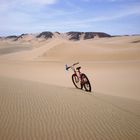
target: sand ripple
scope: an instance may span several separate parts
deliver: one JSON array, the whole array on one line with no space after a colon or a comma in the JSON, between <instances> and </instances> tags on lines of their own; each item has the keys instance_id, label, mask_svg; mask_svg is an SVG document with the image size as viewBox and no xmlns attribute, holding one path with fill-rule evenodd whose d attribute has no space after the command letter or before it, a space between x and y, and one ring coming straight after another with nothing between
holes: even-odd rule
<instances>
[{"instance_id":1,"label":"sand ripple","mask_svg":"<svg viewBox=\"0 0 140 140\"><path fill-rule=\"evenodd\" d=\"M64 88L52 86L40 83L21 80L16 79L12 79L0 77L0 139L3 140L96 140L138 140L140 137L140 117L124 110L120 109L120 107L115 106L109 102L104 101L99 97L82 92L82 91L70 88ZM115 97L111 99L115 101Z\"/></svg>"}]
</instances>

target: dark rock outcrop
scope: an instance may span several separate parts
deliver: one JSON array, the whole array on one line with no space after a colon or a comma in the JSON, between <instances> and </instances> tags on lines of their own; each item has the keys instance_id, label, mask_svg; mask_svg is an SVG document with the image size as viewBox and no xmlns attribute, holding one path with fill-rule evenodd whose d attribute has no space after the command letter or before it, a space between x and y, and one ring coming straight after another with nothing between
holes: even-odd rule
<instances>
[{"instance_id":1,"label":"dark rock outcrop","mask_svg":"<svg viewBox=\"0 0 140 140\"><path fill-rule=\"evenodd\" d=\"M27 35L29 34L20 34L22 35L18 36L18 38L22 38Z\"/></svg>"},{"instance_id":2,"label":"dark rock outcrop","mask_svg":"<svg viewBox=\"0 0 140 140\"><path fill-rule=\"evenodd\" d=\"M14 41L16 41L23 38L25 36L29 34L22 34L18 36L17 35L17 39L16 37Z\"/></svg>"},{"instance_id":3,"label":"dark rock outcrop","mask_svg":"<svg viewBox=\"0 0 140 140\"><path fill-rule=\"evenodd\" d=\"M87 39L91 39L95 37L93 36L97 36L92 32L85 32L84 37L85 41Z\"/></svg>"},{"instance_id":4,"label":"dark rock outcrop","mask_svg":"<svg viewBox=\"0 0 140 140\"><path fill-rule=\"evenodd\" d=\"M66 34L71 37L68 39L73 40L80 40L81 35L85 32L67 32Z\"/></svg>"},{"instance_id":5,"label":"dark rock outcrop","mask_svg":"<svg viewBox=\"0 0 140 140\"><path fill-rule=\"evenodd\" d=\"M81 36L82 38L82 35L84 40L89 39L91 39L95 37L96 36L101 37L99 38L104 37L112 37L110 35L102 32L67 32L67 35L71 37L68 39L73 40L80 40Z\"/></svg>"},{"instance_id":6,"label":"dark rock outcrop","mask_svg":"<svg viewBox=\"0 0 140 140\"><path fill-rule=\"evenodd\" d=\"M54 32L60 35L62 33L58 32Z\"/></svg>"},{"instance_id":7,"label":"dark rock outcrop","mask_svg":"<svg viewBox=\"0 0 140 140\"><path fill-rule=\"evenodd\" d=\"M85 32L84 40L85 39L91 39L95 37L96 36L100 37L98 38L107 37L112 37L110 35L102 32Z\"/></svg>"},{"instance_id":8,"label":"dark rock outcrop","mask_svg":"<svg viewBox=\"0 0 140 140\"><path fill-rule=\"evenodd\" d=\"M103 32L80 32L74 31L68 32L64 34L59 32L55 32L53 33L49 31L44 31L46 32L43 32L37 35L36 38L41 38L50 39L54 37L55 39L55 37L60 38L58 37L62 38L66 38L70 40L76 41L81 40L93 39L95 37L100 37L98 38L107 37L112 37L112 36ZM4 39L10 39L14 41L22 40L22 39L27 41L29 39L26 39L26 36L30 35L28 34L22 34L18 36L16 36L14 35L5 37Z\"/></svg>"},{"instance_id":9,"label":"dark rock outcrop","mask_svg":"<svg viewBox=\"0 0 140 140\"><path fill-rule=\"evenodd\" d=\"M37 37L36 35L37 38L44 37L46 39L52 38L53 37L53 33L51 32L45 31L47 32L44 32L40 33Z\"/></svg>"},{"instance_id":10,"label":"dark rock outcrop","mask_svg":"<svg viewBox=\"0 0 140 140\"><path fill-rule=\"evenodd\" d=\"M7 39L15 39L19 36L13 35L5 37Z\"/></svg>"}]
</instances>

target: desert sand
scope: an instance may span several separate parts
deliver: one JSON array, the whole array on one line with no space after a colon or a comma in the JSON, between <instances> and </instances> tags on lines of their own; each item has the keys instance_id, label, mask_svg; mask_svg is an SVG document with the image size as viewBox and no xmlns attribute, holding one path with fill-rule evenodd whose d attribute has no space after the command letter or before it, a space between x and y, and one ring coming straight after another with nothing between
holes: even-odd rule
<instances>
[{"instance_id":1,"label":"desert sand","mask_svg":"<svg viewBox=\"0 0 140 140\"><path fill-rule=\"evenodd\" d=\"M138 140L140 137L140 88L139 84L140 80L140 36L121 36L123 37L100 38L92 39L88 40L72 41L62 38L54 38L47 40L36 40L36 39L21 41L1 40L0 43L0 139L5 140L32 140L30 139L39 140L68 140L66 139L75 140L113 140ZM92 92L90 93L75 88L71 81L71 77L72 71L65 71L65 64L70 65L75 62L79 62L83 72L88 76L92 86Z\"/></svg>"}]
</instances>

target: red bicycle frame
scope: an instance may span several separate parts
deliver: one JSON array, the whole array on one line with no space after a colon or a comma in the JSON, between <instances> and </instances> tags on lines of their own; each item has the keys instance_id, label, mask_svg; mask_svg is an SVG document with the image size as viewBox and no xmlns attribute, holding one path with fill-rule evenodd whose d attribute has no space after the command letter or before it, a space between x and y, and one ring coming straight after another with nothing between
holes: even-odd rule
<instances>
[{"instance_id":1,"label":"red bicycle frame","mask_svg":"<svg viewBox=\"0 0 140 140\"><path fill-rule=\"evenodd\" d=\"M82 82L81 78L81 74L80 69L77 69L77 72L74 66L79 64L79 62L75 63L72 65L68 67L66 64L66 69L67 71L70 67L72 69L75 75L77 75L80 80L80 82Z\"/></svg>"}]
</instances>

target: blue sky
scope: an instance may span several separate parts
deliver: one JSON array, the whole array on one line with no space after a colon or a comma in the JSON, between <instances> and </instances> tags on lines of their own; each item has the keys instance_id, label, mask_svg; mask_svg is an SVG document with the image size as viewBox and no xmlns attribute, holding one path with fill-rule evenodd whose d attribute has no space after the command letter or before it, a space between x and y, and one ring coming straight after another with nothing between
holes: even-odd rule
<instances>
[{"instance_id":1,"label":"blue sky","mask_svg":"<svg viewBox=\"0 0 140 140\"><path fill-rule=\"evenodd\" d=\"M61 32L76 31L87 31L100 32L104 32L108 33L112 35L135 34L140 34L140 0L12 0L0 0L0 36L11 35L18 35L24 33L36 33L44 31L53 31L53 32L57 31Z\"/></svg>"}]
</instances>

